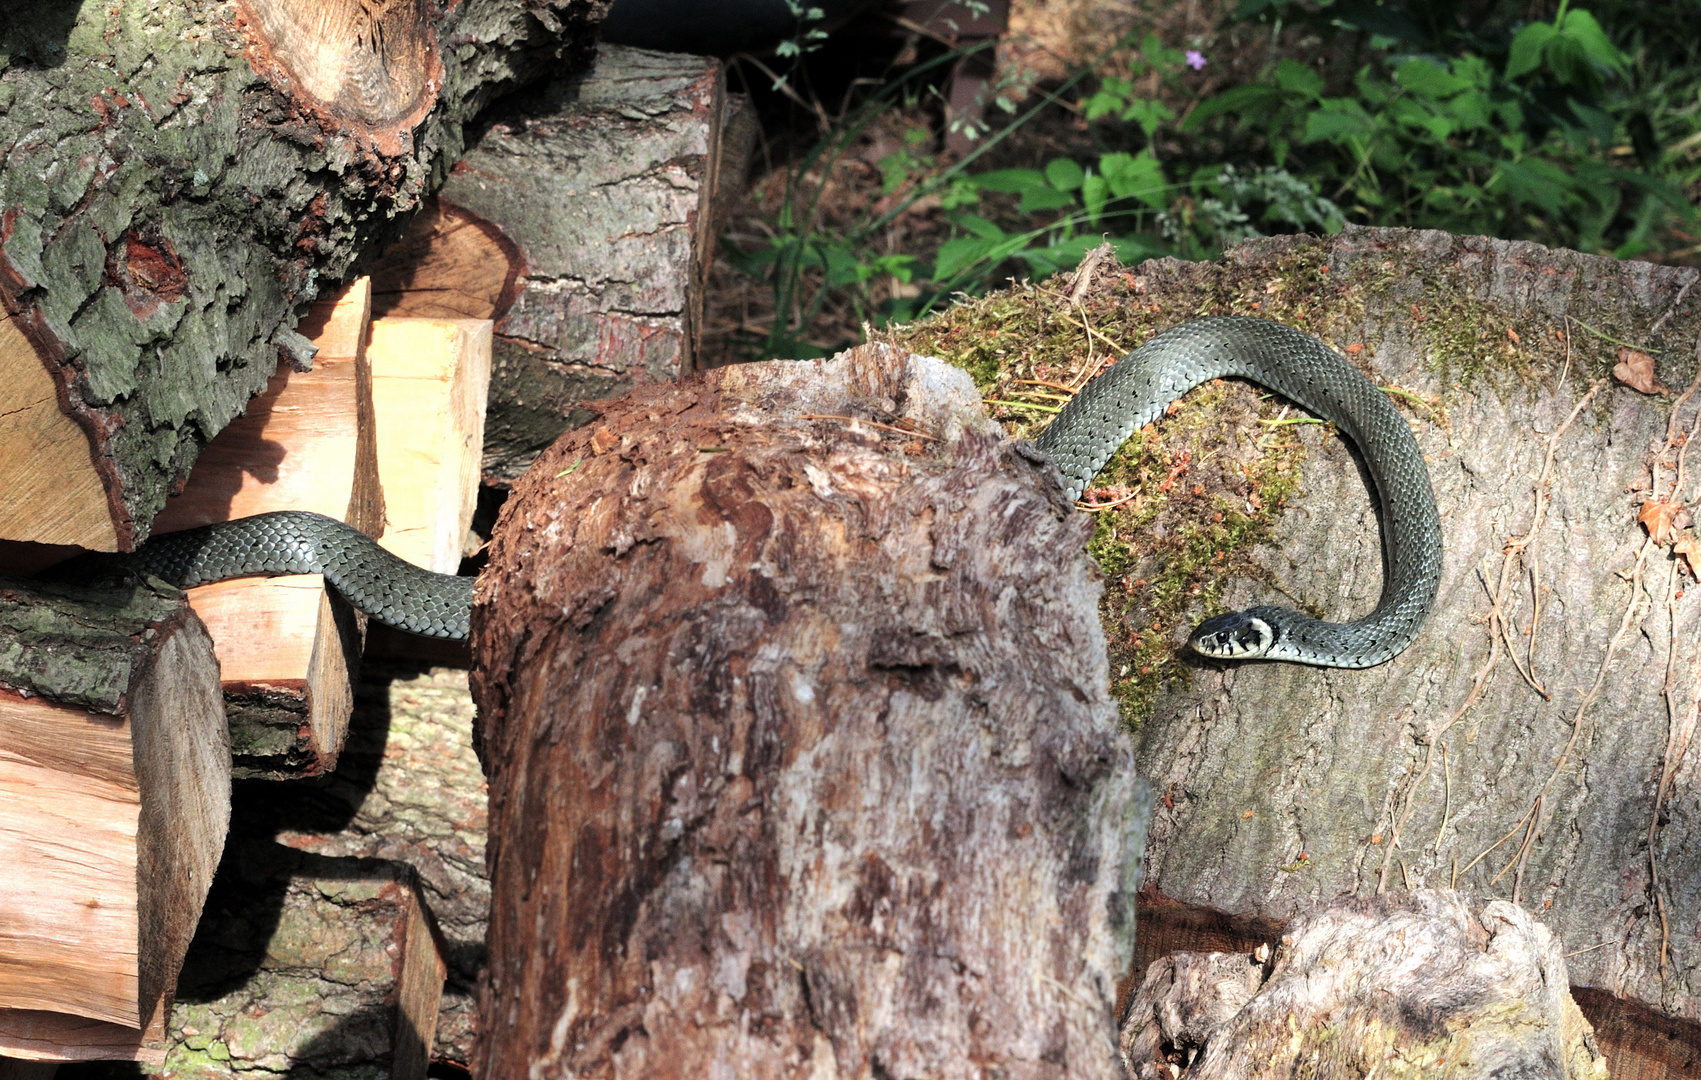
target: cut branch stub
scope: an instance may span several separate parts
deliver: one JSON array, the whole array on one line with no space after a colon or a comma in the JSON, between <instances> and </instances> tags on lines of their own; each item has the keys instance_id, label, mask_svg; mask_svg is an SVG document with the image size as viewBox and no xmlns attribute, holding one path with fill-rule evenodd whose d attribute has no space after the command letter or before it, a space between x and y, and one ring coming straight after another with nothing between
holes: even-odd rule
<instances>
[{"instance_id":1,"label":"cut branch stub","mask_svg":"<svg viewBox=\"0 0 1701 1080\"><path fill-rule=\"evenodd\" d=\"M383 153L402 153L412 141L408 133L435 101L444 76L425 0L243 0L248 26L255 39L249 58L255 68L295 92L298 103L314 105L325 118L363 130Z\"/></svg>"},{"instance_id":2,"label":"cut branch stub","mask_svg":"<svg viewBox=\"0 0 1701 1080\"><path fill-rule=\"evenodd\" d=\"M1127 963L1146 809L1108 690L1096 577L1083 551L1087 522L1062 499L1051 468L989 425L969 377L936 361L871 344L827 362L751 364L633 393L544 453L504 508L474 611L475 689L491 795L492 920L474 1071L487 1076L583 1077L757 1075L1114 1077L1113 984Z\"/></svg>"}]
</instances>

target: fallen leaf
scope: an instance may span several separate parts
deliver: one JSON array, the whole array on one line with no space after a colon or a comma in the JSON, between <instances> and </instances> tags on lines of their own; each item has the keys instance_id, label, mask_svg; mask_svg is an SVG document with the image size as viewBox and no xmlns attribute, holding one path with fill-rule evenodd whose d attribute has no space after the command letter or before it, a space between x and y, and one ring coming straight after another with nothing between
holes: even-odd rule
<instances>
[{"instance_id":1,"label":"fallen leaf","mask_svg":"<svg viewBox=\"0 0 1701 1080\"><path fill-rule=\"evenodd\" d=\"M1682 505L1654 499L1643 504L1637 518L1638 523L1644 526L1656 544L1664 546L1670 542L1674 520Z\"/></svg>"},{"instance_id":2,"label":"fallen leaf","mask_svg":"<svg viewBox=\"0 0 1701 1080\"><path fill-rule=\"evenodd\" d=\"M1691 576L1701 577L1701 542L1692 531L1685 531L1673 545L1674 553L1682 555L1686 562Z\"/></svg>"},{"instance_id":3,"label":"fallen leaf","mask_svg":"<svg viewBox=\"0 0 1701 1080\"><path fill-rule=\"evenodd\" d=\"M1654 362L1650 355L1641 351L1621 346L1617 353L1619 362L1612 371L1613 378L1643 394L1655 394L1663 391L1654 374Z\"/></svg>"},{"instance_id":4,"label":"fallen leaf","mask_svg":"<svg viewBox=\"0 0 1701 1080\"><path fill-rule=\"evenodd\" d=\"M1349 354L1356 355L1362 352L1364 348L1362 343L1355 342L1347 345L1345 351Z\"/></svg>"},{"instance_id":5,"label":"fallen leaf","mask_svg":"<svg viewBox=\"0 0 1701 1080\"><path fill-rule=\"evenodd\" d=\"M1511 342L1515 345L1521 344L1521 339L1515 330L1511 328L1507 328L1507 335Z\"/></svg>"}]
</instances>

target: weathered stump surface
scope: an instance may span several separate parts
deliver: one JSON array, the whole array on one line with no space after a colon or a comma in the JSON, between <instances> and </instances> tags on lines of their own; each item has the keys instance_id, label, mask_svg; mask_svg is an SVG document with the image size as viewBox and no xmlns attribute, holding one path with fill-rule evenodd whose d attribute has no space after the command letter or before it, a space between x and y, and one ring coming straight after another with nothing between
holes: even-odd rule
<instances>
[{"instance_id":1,"label":"weathered stump surface","mask_svg":"<svg viewBox=\"0 0 1701 1080\"><path fill-rule=\"evenodd\" d=\"M832 361L750 365L633 393L544 453L505 507L475 608L473 685L491 791L492 920L474 1073L489 1076L1115 1076L1113 985L1126 962L1144 808L1107 689L1095 578L1081 552L1086 531L1045 469L987 424L966 378L936 362L869 345Z\"/></svg>"},{"instance_id":2,"label":"weathered stump surface","mask_svg":"<svg viewBox=\"0 0 1701 1080\"><path fill-rule=\"evenodd\" d=\"M1120 1043L1130 1080L1172 1080L1178 1065L1189 1080L1257 1080L1298 1075L1325 1077L1367 1076L1389 1067L1404 1075L1474 1078L1537 1076L1565 1080L1604 1080L1608 1072L1589 1025L1567 991L1566 964L1558 940L1522 908L1500 900L1479 906L1445 889L1346 899L1295 920L1272 955L1179 952L1150 966L1123 1019Z\"/></svg>"},{"instance_id":3,"label":"weathered stump surface","mask_svg":"<svg viewBox=\"0 0 1701 1080\"><path fill-rule=\"evenodd\" d=\"M60 407L87 432L111 517L109 535L87 545L127 549L147 535L149 523L204 444L266 386L281 353L306 364L312 353L290 327L323 280L340 280L366 248L417 202L462 150L462 127L488 100L547 69L568 45L583 45L605 5L599 0L469 0L453 4L373 4L358 0L80 4L25 0L9 4L0 39L0 327L11 321L23 334L0 351L30 350L53 376Z\"/></svg>"}]
</instances>

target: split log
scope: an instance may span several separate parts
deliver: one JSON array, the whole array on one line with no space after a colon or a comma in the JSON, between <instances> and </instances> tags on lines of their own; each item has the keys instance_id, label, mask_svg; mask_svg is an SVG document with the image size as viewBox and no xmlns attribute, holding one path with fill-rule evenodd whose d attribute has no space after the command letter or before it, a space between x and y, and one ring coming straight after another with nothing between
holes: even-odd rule
<instances>
[{"instance_id":1,"label":"split log","mask_svg":"<svg viewBox=\"0 0 1701 1080\"><path fill-rule=\"evenodd\" d=\"M385 513L375 432L372 373L366 357L371 283L362 277L333 297L315 303L300 327L319 351L312 371L300 372L282 364L267 389L205 449L182 492L171 498L153 526L159 534L282 509L308 510L343 520L371 536L381 533ZM238 776L282 777L318 774L335 765L353 706L352 681L360 660L365 620L315 574L238 579L190 588L189 600L212 634L220 662Z\"/></svg>"},{"instance_id":2,"label":"split log","mask_svg":"<svg viewBox=\"0 0 1701 1080\"><path fill-rule=\"evenodd\" d=\"M229 818L230 757L213 648L205 628L176 590L133 583L117 592L6 580L0 590L0 856L0 1054L45 1061L156 1056L177 975L221 851Z\"/></svg>"},{"instance_id":3,"label":"split log","mask_svg":"<svg viewBox=\"0 0 1701 1080\"><path fill-rule=\"evenodd\" d=\"M336 1070L353 1067L401 1080L424 1080L428 1066L444 973L440 942L411 867L387 860L322 858L234 833L179 983L179 1001L171 1016L162 1074L186 1080L223 1080L234 1073L259 1080L306 1075L356 1075Z\"/></svg>"},{"instance_id":4,"label":"split log","mask_svg":"<svg viewBox=\"0 0 1701 1080\"><path fill-rule=\"evenodd\" d=\"M558 66L564 48L584 46L604 6L592 0L485 0L447 5L273 0L82 5L27 0L0 29L0 382L8 396L0 405L0 537L126 551L142 540L168 492L188 472L200 447L264 389L282 354L304 367L312 352L291 327L322 281L344 280L353 264L431 187L463 149L463 125L493 98Z\"/></svg>"},{"instance_id":5,"label":"split log","mask_svg":"<svg viewBox=\"0 0 1701 1080\"><path fill-rule=\"evenodd\" d=\"M1608 1071L1587 1021L1567 991L1566 965L1560 941L1519 906L1500 900L1477 905L1447 890L1420 890L1341 901L1296 919L1273 954L1176 953L1151 966L1122 1020L1120 1047L1130 1080L1260 1080L1306 1074L1323 1080L1371 1075L1387 1067L1407 1074L1473 1078L1536 1076L1565 1080L1605 1080Z\"/></svg>"},{"instance_id":6,"label":"split log","mask_svg":"<svg viewBox=\"0 0 1701 1080\"><path fill-rule=\"evenodd\" d=\"M1035 292L1029 321L1009 318L1026 293L992 297L896 335L900 343L1009 376L1067 381L1103 344L1082 341L1080 325L1129 346L1196 314L1259 314L1308 329L1345 351L1405 408L1430 467L1443 522L1446 565L1435 609L1414 645L1391 663L1364 671L1327 671L1286 664L1180 665L1181 637L1217 595L1224 607L1273 602L1343 618L1371 610L1381 587L1382 555L1375 514L1354 457L1317 428L1261 425L1253 391L1235 384L1186 400L1132 455L1149 475L1114 474L1138 520L1105 511L1095 545L1111 571L1105 615L1117 693L1141 709L1134 737L1142 770L1161 795L1148 850L1148 905L1276 925L1336 896L1444 886L1520 902L1567 943L1569 972L1586 1012L1618 998L1615 1023L1650 1013L1661 1033L1596 1023L1608 1056L1668 1047L1673 1075L1701 1060L1701 793L1701 741L1693 738L1701 664L1701 592L1669 545L1689 534L1672 512L1694 497L1694 461L1675 503L1670 494L1701 400L1681 393L1696 383L1701 297L1698 272L1437 232L1349 228L1335 237L1253 240L1210 264L1162 260L1096 278L1077 311ZM1215 536L1212 514L1226 514L1271 544L1225 542L1192 557L1177 538ZM1666 392L1645 395L1612 377L1646 362ZM1248 508L1296 485L1267 534ZM1015 341L1000 326L1052 326L1057 339ZM1054 358L1048 374L1031 374L1033 357ZM1639 518L1672 534L1653 542Z\"/></svg>"},{"instance_id":7,"label":"split log","mask_svg":"<svg viewBox=\"0 0 1701 1080\"><path fill-rule=\"evenodd\" d=\"M403 559L439 573L455 574L463 556L478 492L485 411L491 366L492 323L487 319L468 320L389 317L373 323L369 356L372 369L377 442L377 467L385 495L386 519L381 545Z\"/></svg>"},{"instance_id":8,"label":"split log","mask_svg":"<svg viewBox=\"0 0 1701 1080\"><path fill-rule=\"evenodd\" d=\"M698 346L703 290L713 248L725 100L723 67L715 60L604 45L587 76L558 80L525 108L489 123L444 183L438 205L374 269L377 314L486 318L497 320L483 470L488 482L510 484L561 432L591 416L578 403L691 371Z\"/></svg>"},{"instance_id":9,"label":"split log","mask_svg":"<svg viewBox=\"0 0 1701 1080\"><path fill-rule=\"evenodd\" d=\"M470 1060L474 1028L476 983L483 970L490 892L485 866L486 790L481 768L472 747L473 708L465 670L374 664L369 657L364 665L350 737L336 772L315 784L295 785L267 800L265 825L274 830L278 843L321 856L394 860L414 868L422 895L440 931L448 973L437 1022L433 1060L464 1064Z\"/></svg>"},{"instance_id":10,"label":"split log","mask_svg":"<svg viewBox=\"0 0 1701 1080\"><path fill-rule=\"evenodd\" d=\"M1082 553L1087 523L1063 501L1050 468L988 425L969 378L934 361L874 345L829 361L735 366L632 393L543 454L504 508L475 606L473 687L491 796L492 912L473 1073L486 1076L925 1075L1115 1076L1113 984L1127 961L1145 808L1108 692L1095 577Z\"/></svg>"}]
</instances>

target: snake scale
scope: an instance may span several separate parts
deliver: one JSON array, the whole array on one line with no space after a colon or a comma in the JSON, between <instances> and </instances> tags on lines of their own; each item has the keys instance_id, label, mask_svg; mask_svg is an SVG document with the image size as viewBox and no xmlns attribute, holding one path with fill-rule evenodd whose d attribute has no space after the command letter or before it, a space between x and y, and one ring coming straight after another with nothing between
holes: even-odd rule
<instances>
[{"instance_id":1,"label":"snake scale","mask_svg":"<svg viewBox=\"0 0 1701 1080\"><path fill-rule=\"evenodd\" d=\"M1370 616L1344 624L1321 621L1287 608L1260 606L1207 619L1189 637L1193 650L1212 658L1285 660L1320 666L1359 668L1383 663L1413 640L1434 601L1441 571L1441 529L1427 470L1409 427L1382 392L1334 351L1308 334L1265 320L1242 317L1213 317L1191 321L1154 337L1089 384L1066 405L1036 443L1056 462L1068 497L1077 498L1125 440L1189 390L1216 377L1238 377L1263 385L1336 425L1361 451L1381 502L1386 570L1382 598ZM348 525L317 514L285 510L155 537L122 560L123 565L182 587L253 574L321 573L352 605L381 621L418 634L464 640L468 634L473 579L429 572L397 558Z\"/></svg>"}]
</instances>

